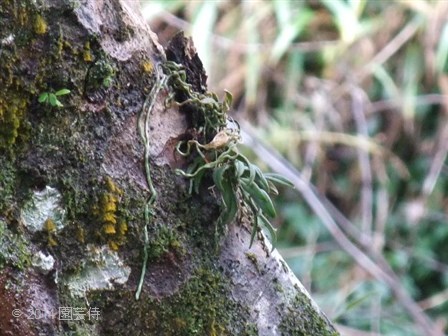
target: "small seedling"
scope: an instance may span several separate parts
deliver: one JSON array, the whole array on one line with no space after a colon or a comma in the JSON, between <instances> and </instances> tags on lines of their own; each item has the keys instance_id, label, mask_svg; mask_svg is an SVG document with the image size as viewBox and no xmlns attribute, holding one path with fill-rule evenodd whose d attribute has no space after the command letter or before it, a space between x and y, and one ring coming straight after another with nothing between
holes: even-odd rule
<instances>
[{"instance_id":1,"label":"small seedling","mask_svg":"<svg viewBox=\"0 0 448 336\"><path fill-rule=\"evenodd\" d=\"M39 95L38 102L44 104L48 104L52 106L53 107L63 107L63 104L59 101L58 97L69 94L70 92L71 91L65 88L54 92L44 92Z\"/></svg>"}]
</instances>

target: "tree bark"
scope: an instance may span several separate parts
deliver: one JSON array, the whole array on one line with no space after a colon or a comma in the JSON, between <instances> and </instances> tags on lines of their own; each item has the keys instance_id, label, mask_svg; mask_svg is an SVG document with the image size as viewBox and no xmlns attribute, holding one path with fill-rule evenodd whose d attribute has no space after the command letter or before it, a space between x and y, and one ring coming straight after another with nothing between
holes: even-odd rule
<instances>
[{"instance_id":1,"label":"tree bark","mask_svg":"<svg viewBox=\"0 0 448 336\"><path fill-rule=\"evenodd\" d=\"M232 224L219 226L220 203L209 177L197 193L189 194L187 180L175 174L175 168L186 166L184 160L173 154L178 141L185 137L195 115L189 106L165 105L167 96L182 94L174 88L160 88L149 117L149 165L153 184L158 196L149 214L145 212L151 192L145 168L145 144L138 132L139 115L157 82L157 66L168 59L182 64L186 70L187 80L195 91L206 92L206 77L190 40L178 35L165 52L140 15L134 1L6 0L0 6L0 301L0 335L338 335L279 255L260 234L249 249L252 226L251 219L243 210ZM140 283L145 254L148 260ZM142 290L137 301L135 294L141 282Z\"/></svg>"}]
</instances>

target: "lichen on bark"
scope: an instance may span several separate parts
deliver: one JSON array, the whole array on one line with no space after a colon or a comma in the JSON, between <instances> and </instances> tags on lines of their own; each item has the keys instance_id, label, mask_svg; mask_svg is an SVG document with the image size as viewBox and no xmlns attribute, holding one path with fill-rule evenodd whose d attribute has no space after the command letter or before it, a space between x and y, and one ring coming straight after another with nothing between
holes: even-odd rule
<instances>
[{"instance_id":1,"label":"lichen on bark","mask_svg":"<svg viewBox=\"0 0 448 336\"><path fill-rule=\"evenodd\" d=\"M7 0L0 5L0 19L3 25L0 37L0 212L0 241L4 243L0 251L0 302L8 302L6 313L0 312L0 330L21 335L35 334L62 335L72 332L79 335L214 335L275 335L286 307L295 309L293 295L280 307L285 292L295 292L290 277L260 243L249 252L250 225L246 218L229 226L219 240L214 239L220 210L217 196L204 185L197 196L188 195L188 183L173 171L184 163L173 155L174 148L188 126L189 111L179 111L176 106L165 109L166 91L157 100L151 121L152 133L151 163L153 183L160 195L148 231L150 239L150 257L141 300L136 301L134 296L141 270L143 242L144 208L148 190L144 174L143 145L137 133L137 116L155 80L153 66L166 58L152 33L133 7L136 2L115 0L95 1L19 1ZM49 314L41 320L25 320L11 319L10 311L15 308L25 310L35 307L57 312L59 307L100 308L100 320L61 321ZM35 232L26 226L21 215L34 196L46 190L56 190L59 196L57 202L65 214L61 226L51 212L41 212L46 218L37 216L42 223ZM187 44L174 44L168 53L182 62L194 88L204 92L206 76L189 39ZM70 90L61 109L40 104L37 97L43 92L55 92L63 87ZM109 274L102 287L86 280L105 268ZM324 320L314 333L325 335L332 326ZM33 265L29 255L42 256ZM320 315L311 305L305 308ZM278 280L274 289L271 282L274 277ZM119 268L109 268L112 260ZM78 290L74 283L87 290ZM288 328L296 328L289 321Z\"/></svg>"}]
</instances>

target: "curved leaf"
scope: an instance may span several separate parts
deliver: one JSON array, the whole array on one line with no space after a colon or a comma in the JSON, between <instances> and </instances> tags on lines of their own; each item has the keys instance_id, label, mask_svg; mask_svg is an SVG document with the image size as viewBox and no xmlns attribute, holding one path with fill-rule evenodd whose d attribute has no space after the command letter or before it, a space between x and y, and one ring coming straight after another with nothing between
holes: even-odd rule
<instances>
[{"instance_id":1,"label":"curved leaf","mask_svg":"<svg viewBox=\"0 0 448 336\"><path fill-rule=\"evenodd\" d=\"M223 166L214 169L213 174L213 179L215 184L221 192L222 192L224 188L223 185L223 180L225 171L230 167L227 165L221 165Z\"/></svg>"},{"instance_id":2,"label":"curved leaf","mask_svg":"<svg viewBox=\"0 0 448 336\"><path fill-rule=\"evenodd\" d=\"M240 154L238 154L237 159L238 160L244 164L245 164L246 168L246 170L249 170L249 176L250 184L252 184L253 183L255 178L256 172L254 168L254 165L250 163L250 162L244 155Z\"/></svg>"},{"instance_id":3,"label":"curved leaf","mask_svg":"<svg viewBox=\"0 0 448 336\"><path fill-rule=\"evenodd\" d=\"M257 166L252 164L256 173L256 180L260 187L266 191L269 192L270 190L268 182L260 168Z\"/></svg>"},{"instance_id":4,"label":"curved leaf","mask_svg":"<svg viewBox=\"0 0 448 336\"><path fill-rule=\"evenodd\" d=\"M243 176L244 173L246 169L246 167L241 161L237 160L234 163L235 170L236 176L237 180L238 179Z\"/></svg>"},{"instance_id":5,"label":"curved leaf","mask_svg":"<svg viewBox=\"0 0 448 336\"><path fill-rule=\"evenodd\" d=\"M273 218L277 215L272 201L266 191L260 188L256 183L252 183L246 178L241 178L241 185L244 190L249 193L255 202L261 209L264 212L270 217Z\"/></svg>"},{"instance_id":6,"label":"curved leaf","mask_svg":"<svg viewBox=\"0 0 448 336\"><path fill-rule=\"evenodd\" d=\"M264 176L266 179L278 184L284 185L289 187L294 188L294 185L290 180L283 176L275 173L268 173L264 174Z\"/></svg>"},{"instance_id":7,"label":"curved leaf","mask_svg":"<svg viewBox=\"0 0 448 336\"><path fill-rule=\"evenodd\" d=\"M56 96L60 96L68 94L72 91L69 90L64 88L64 89L59 90L56 92L55 93Z\"/></svg>"},{"instance_id":8,"label":"curved leaf","mask_svg":"<svg viewBox=\"0 0 448 336\"><path fill-rule=\"evenodd\" d=\"M268 231L271 238L272 250L270 251L274 250L277 239L277 237L276 230L265 216L261 213L259 213L257 217L258 217L259 220L258 223L262 224Z\"/></svg>"},{"instance_id":9,"label":"curved leaf","mask_svg":"<svg viewBox=\"0 0 448 336\"><path fill-rule=\"evenodd\" d=\"M277 187L270 181L268 181L269 189L269 193L270 193L276 196L280 194L279 193Z\"/></svg>"},{"instance_id":10,"label":"curved leaf","mask_svg":"<svg viewBox=\"0 0 448 336\"><path fill-rule=\"evenodd\" d=\"M232 184L225 180L223 184L222 183L223 188L221 191L225 209L220 216L222 223L226 224L232 221L236 215L238 208L238 203L235 190L233 188Z\"/></svg>"},{"instance_id":11,"label":"curved leaf","mask_svg":"<svg viewBox=\"0 0 448 336\"><path fill-rule=\"evenodd\" d=\"M252 211L255 218L254 217L255 222L254 222L252 230L251 235L250 241L249 248L251 248L257 232L259 228L258 218L258 214L260 211L261 210L257 210L257 206L247 193L243 192L243 195L245 195L245 203L248 204Z\"/></svg>"}]
</instances>

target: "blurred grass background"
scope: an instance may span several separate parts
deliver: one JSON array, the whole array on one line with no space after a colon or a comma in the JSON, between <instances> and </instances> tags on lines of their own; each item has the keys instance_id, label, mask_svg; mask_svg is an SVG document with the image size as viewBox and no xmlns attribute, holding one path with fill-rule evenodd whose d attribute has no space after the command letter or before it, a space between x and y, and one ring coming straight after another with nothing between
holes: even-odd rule
<instances>
[{"instance_id":1,"label":"blurred grass background","mask_svg":"<svg viewBox=\"0 0 448 336\"><path fill-rule=\"evenodd\" d=\"M276 150L299 171L302 180L316 197L306 197L303 192L285 190L275 201L280 214L275 223L279 236L278 249L295 273L343 335L436 335L448 332L448 167L446 160L448 149L448 1L403 0L387 1L340 0L302 1L211 1L142 1L143 12L163 46L180 29L191 35L209 76L209 89L221 95L226 88L234 95L233 117L240 121L246 120L255 128L258 138ZM252 159L268 170L268 163L252 152ZM332 219L325 221L321 212L330 214ZM316 204L325 210L316 212Z\"/></svg>"}]
</instances>

